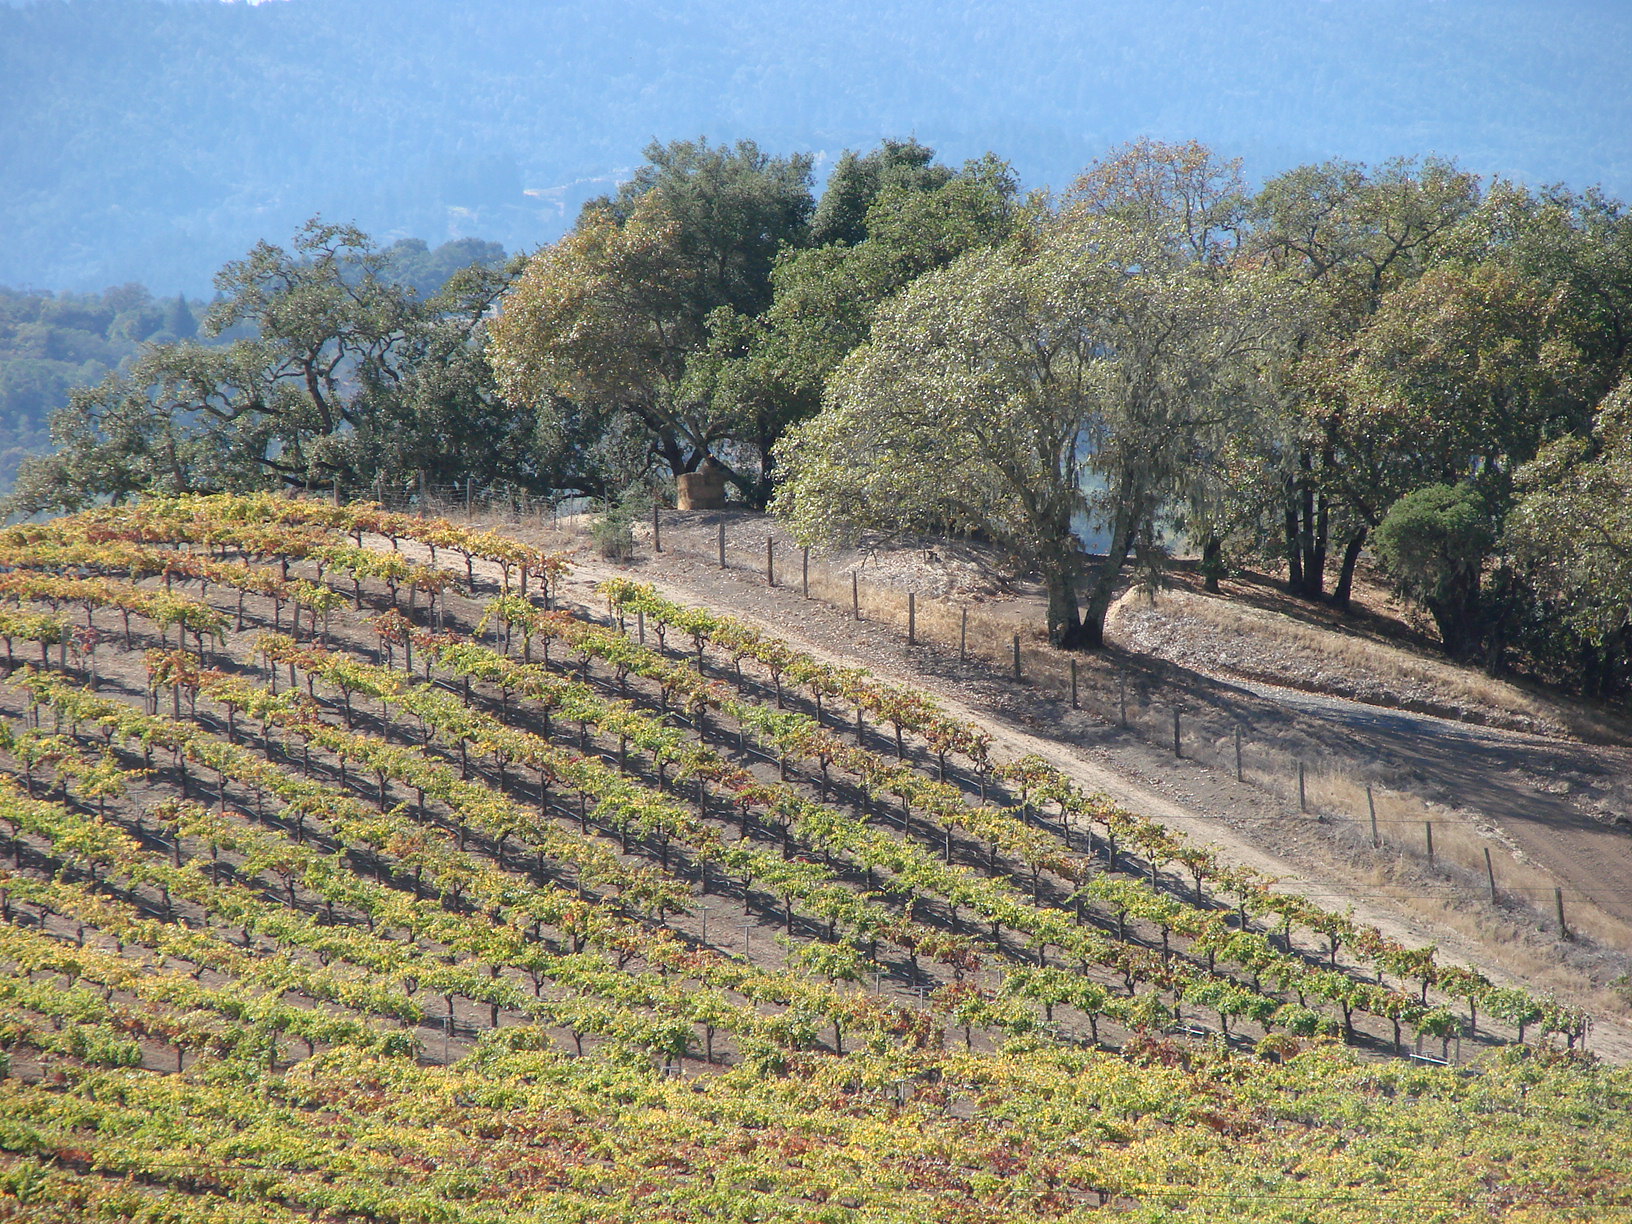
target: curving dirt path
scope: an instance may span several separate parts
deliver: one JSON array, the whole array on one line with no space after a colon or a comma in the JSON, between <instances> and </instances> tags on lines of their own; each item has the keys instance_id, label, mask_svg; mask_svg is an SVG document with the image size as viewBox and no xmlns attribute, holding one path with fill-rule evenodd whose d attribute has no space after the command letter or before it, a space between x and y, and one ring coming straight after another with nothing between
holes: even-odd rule
<instances>
[{"instance_id":1,"label":"curving dirt path","mask_svg":"<svg viewBox=\"0 0 1632 1224\"><path fill-rule=\"evenodd\" d=\"M1632 774L1632 750L1578 743L1373 706L1354 701L1240 679L1216 677L1222 682L1317 721L1359 748L1382 769L1422 775L1415 789L1439 803L1473 811L1493 822L1525 858L1564 886L1569 901L1590 900L1598 909L1624 922L1632 922L1632 822L1599 796L1605 791L1619 798Z\"/></svg>"}]
</instances>

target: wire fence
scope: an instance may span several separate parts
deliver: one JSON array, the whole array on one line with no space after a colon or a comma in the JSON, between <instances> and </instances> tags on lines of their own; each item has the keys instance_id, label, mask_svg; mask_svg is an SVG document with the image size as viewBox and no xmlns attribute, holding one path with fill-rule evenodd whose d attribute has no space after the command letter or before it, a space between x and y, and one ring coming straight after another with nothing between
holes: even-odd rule
<instances>
[{"instance_id":1,"label":"wire fence","mask_svg":"<svg viewBox=\"0 0 1632 1224\"><path fill-rule=\"evenodd\" d=\"M481 520L519 525L554 526L563 517L588 510L589 499L555 500L512 485L440 484L419 481L399 482L382 481L363 489L347 491L351 500L375 501L388 510L453 519ZM332 494L337 500L343 496L338 490Z\"/></svg>"},{"instance_id":2,"label":"wire fence","mask_svg":"<svg viewBox=\"0 0 1632 1224\"><path fill-rule=\"evenodd\" d=\"M690 557L800 594L904 635L910 645L983 665L1034 695L1091 715L1181 759L1219 771L1282 801L1281 818L1323 824L1340 848L1355 856L1384 854L1414 865L1447 890L1423 896L1446 901L1478 894L1523 920L1567 938L1586 933L1616 943L1621 932L1605 933L1577 923L1565 904L1596 900L1596 894L1564 889L1516 856L1480 822L1451 814L1410 792L1369 782L1336 758L1292 750L1258 734L1249 710L1214 690L1201 697L1173 686L1161 663L1136 658L1114 663L1055 649L1034 630L1017 631L1013 622L969 600L926 594L865 576L865 562L835 563L774 533L719 518L710 534L697 531L697 516L661 509L647 523L645 546ZM489 524L578 532L593 505L587 498L552 500L518 487L383 482L361 494L389 509Z\"/></svg>"},{"instance_id":3,"label":"wire fence","mask_svg":"<svg viewBox=\"0 0 1632 1224\"><path fill-rule=\"evenodd\" d=\"M1598 900L1597 893L1562 888L1535 865L1522 861L1484 822L1451 813L1415 794L1367 780L1347 764L1318 750L1296 751L1259 734L1249 709L1214 690L1200 697L1173 684L1161 662L1132 659L1115 663L1054 648L1037 631L1017 631L1013 622L965 599L923 594L895 583L868 580L864 563L835 564L777 534L720 519L703 542L690 517L668 510L653 518L646 544L790 590L906 636L908 644L981 664L1061 708L1085 712L1178 758L1224 773L1281 801L1280 818L1321 824L1342 850L1361 859L1381 854L1412 865L1444 889L1421 897L1446 901L1480 896L1512 916L1568 939L1586 933L1617 944L1619 932L1600 931L1599 915L1570 914L1565 905Z\"/></svg>"}]
</instances>

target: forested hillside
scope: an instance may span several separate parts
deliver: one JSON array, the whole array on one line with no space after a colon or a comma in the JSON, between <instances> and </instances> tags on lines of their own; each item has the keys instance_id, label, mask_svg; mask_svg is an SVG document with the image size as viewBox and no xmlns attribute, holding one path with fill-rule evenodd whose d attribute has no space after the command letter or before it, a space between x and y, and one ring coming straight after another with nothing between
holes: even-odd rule
<instances>
[{"instance_id":1,"label":"forested hillside","mask_svg":"<svg viewBox=\"0 0 1632 1224\"><path fill-rule=\"evenodd\" d=\"M179 296L165 301L155 300L143 286L129 283L98 294L25 293L0 287L0 487L9 487L24 456L43 452L49 444L48 417L66 404L72 388L92 384L132 359L144 342L171 343L195 336L202 303Z\"/></svg>"},{"instance_id":2,"label":"forested hillside","mask_svg":"<svg viewBox=\"0 0 1632 1224\"><path fill-rule=\"evenodd\" d=\"M754 137L771 151L814 150L821 176L842 150L914 133L955 163L992 148L1011 161L1026 186L1062 185L1104 147L1138 136L1203 139L1264 177L1298 162L1444 152L1480 172L1632 191L1628 127L1632 22L1625 5L1599 0L1544 6L1475 0L1260 3L1251 0L986 4L843 0L797 5L706 0L685 7L579 0L543 5L517 0L290 0L262 5L115 0L0 4L0 163L7 171L0 211L0 283L83 291L138 280L158 295L206 293L212 271L262 237L287 235L312 214L359 224L385 241L416 233L433 243L476 233L522 251L561 235L583 199L611 188L650 139Z\"/></svg>"}]
</instances>

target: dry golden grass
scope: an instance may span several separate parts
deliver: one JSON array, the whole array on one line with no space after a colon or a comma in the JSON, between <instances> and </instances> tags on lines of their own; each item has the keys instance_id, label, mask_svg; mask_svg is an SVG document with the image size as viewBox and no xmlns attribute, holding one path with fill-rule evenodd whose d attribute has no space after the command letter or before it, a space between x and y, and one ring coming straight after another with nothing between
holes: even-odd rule
<instances>
[{"instance_id":1,"label":"dry golden grass","mask_svg":"<svg viewBox=\"0 0 1632 1224\"><path fill-rule=\"evenodd\" d=\"M1152 598L1141 593L1125 595L1112 612L1113 633L1143 603L1169 621L1191 620L1205 626L1212 646L1224 666L1245 675L1300 687L1313 687L1382 704L1462 717L1471 721L1598 742L1623 743L1632 735L1632 726L1624 717L1560 695L1545 693L1488 674L1478 667L1459 664L1368 636L1303 621L1286 614L1223 597L1179 589L1163 591ZM1317 676L1325 683L1308 683Z\"/></svg>"}]
</instances>

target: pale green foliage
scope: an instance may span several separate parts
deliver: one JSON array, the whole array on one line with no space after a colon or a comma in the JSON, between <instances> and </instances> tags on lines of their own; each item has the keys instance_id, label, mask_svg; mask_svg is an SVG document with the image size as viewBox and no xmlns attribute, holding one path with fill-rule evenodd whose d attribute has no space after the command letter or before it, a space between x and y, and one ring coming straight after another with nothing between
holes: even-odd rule
<instances>
[{"instance_id":1,"label":"pale green foliage","mask_svg":"<svg viewBox=\"0 0 1632 1224\"><path fill-rule=\"evenodd\" d=\"M1506 542L1540 597L1553 612L1586 640L1601 645L1626 637L1632 618L1632 379L1626 379L1602 404L1590 439L1572 437L1553 443L1519 472L1521 496L1508 520Z\"/></svg>"},{"instance_id":2,"label":"pale green foliage","mask_svg":"<svg viewBox=\"0 0 1632 1224\"><path fill-rule=\"evenodd\" d=\"M1040 572L1049 590L1049 632L1061 644L1097 644L1114 574L1138 532L1210 467L1235 423L1255 409L1256 357L1270 350L1284 330L1287 297L1272 274L1229 262L1216 233L1231 204L1218 170L1199 147L1139 145L1085 177L1062 212L1036 223L1002 248L974 252L919 279L875 315L871 339L844 362L831 380L823 413L788 437L780 453L789 473L775 503L804 539L846 539L866 530L978 532L1002 546L1021 568ZM1081 625L1075 599L1081 559L1071 519L1088 506L1082 480L1088 467L1102 476L1106 490L1092 508L1113 530L1112 560L1090 598L1088 624Z\"/></svg>"},{"instance_id":3,"label":"pale green foliage","mask_svg":"<svg viewBox=\"0 0 1632 1224\"><path fill-rule=\"evenodd\" d=\"M780 453L788 474L775 503L803 539L846 539L864 531L978 531L1004 548L1021 568L1040 571L1049 590L1049 631L1056 641L1075 645L1081 630L1074 591L1081 563L1071 519L1087 507L1082 478L1090 466L1104 477L1108 492L1097 509L1114 527L1118 566L1135 531L1148 525L1250 398L1250 352L1272 342L1278 323L1274 282L1246 268L1226 276L1210 264L1174 253L1170 234L1151 234L1124 214L1078 205L995 250L976 251L920 279L877 312L870 340L839 366L822 414L790 434Z\"/></svg>"}]
</instances>

